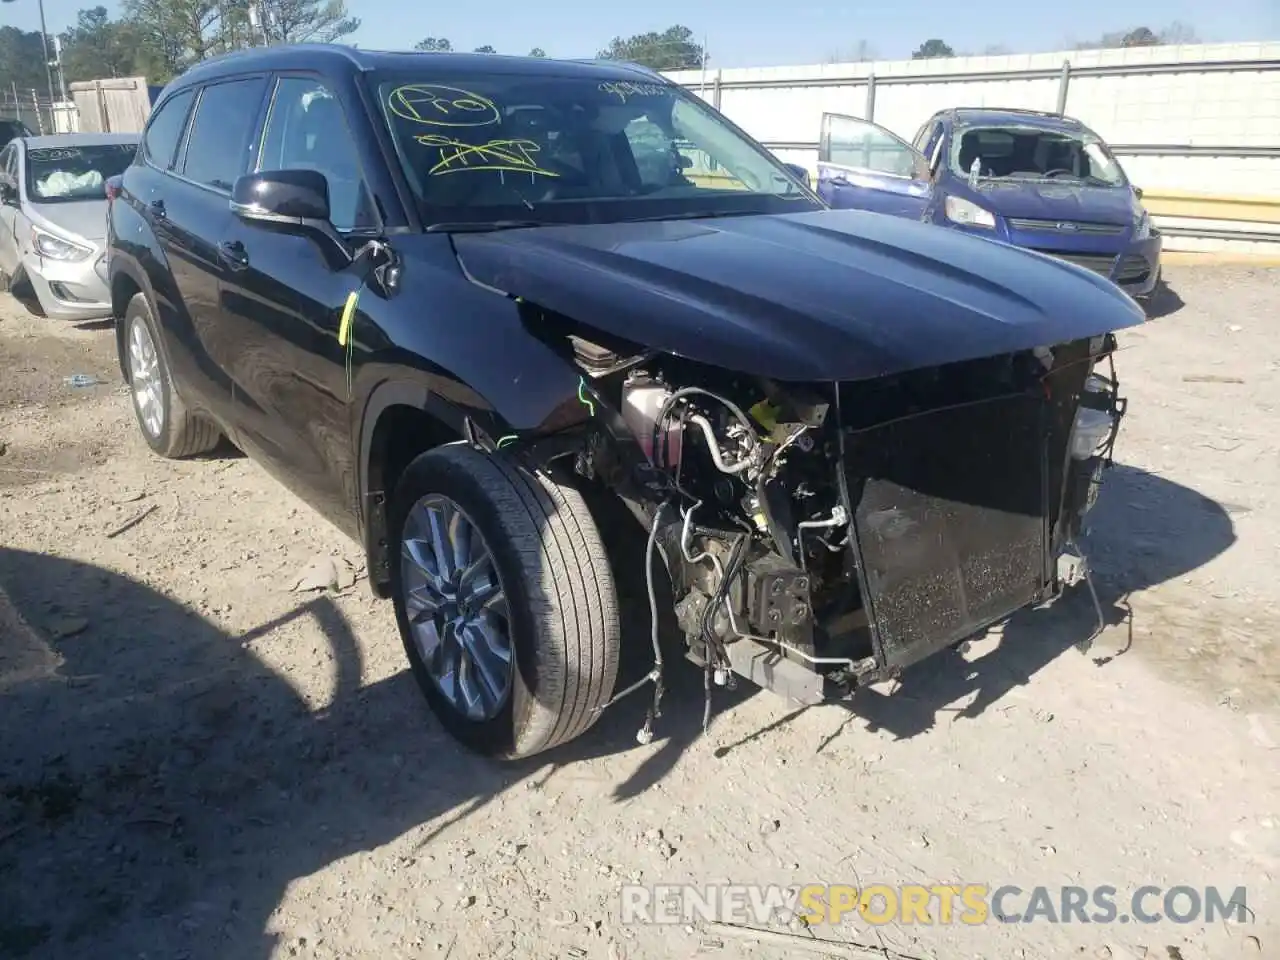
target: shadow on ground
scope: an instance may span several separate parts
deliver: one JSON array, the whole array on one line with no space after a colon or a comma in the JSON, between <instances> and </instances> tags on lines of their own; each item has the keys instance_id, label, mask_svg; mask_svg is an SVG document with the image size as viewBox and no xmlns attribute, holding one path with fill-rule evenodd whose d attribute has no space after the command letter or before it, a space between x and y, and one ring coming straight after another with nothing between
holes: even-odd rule
<instances>
[{"instance_id":1,"label":"shadow on ground","mask_svg":"<svg viewBox=\"0 0 1280 960\"><path fill-rule=\"evenodd\" d=\"M232 636L144 585L94 566L50 556L0 549L0 584L32 631L7 621L0 591L0 708L6 734L0 747L0 957L150 956L257 960L277 948L268 922L289 884L354 853L374 849L448 813L423 844L536 772L632 748L651 696L647 688L618 704L582 739L534 761L505 765L486 762L457 748L429 717L408 671L362 688L359 646L339 608L327 597L312 601L246 635ZM1109 473L1090 537L1108 610L1127 593L1194 569L1234 540L1230 520L1221 508L1193 491L1121 465ZM1092 606L1079 594L1050 610L1023 614L1007 625L1000 646L974 664L943 652L910 671L893 697L863 690L852 702L853 717L904 738L926 731L957 698L977 692L965 715L976 716L1085 636L1093 627ZM659 748L614 792L617 798L636 796L663 779L702 731L702 677L666 640L670 687L657 729ZM335 679L330 705L316 711L248 646L292 617L314 619L327 639ZM623 609L628 655L620 687L650 667L647 611L628 602ZM629 547L613 556L622 597L644 597L642 553ZM754 692L745 682L734 692L717 691L716 710L731 709ZM668 614L662 635L676 636Z\"/></svg>"},{"instance_id":2,"label":"shadow on ground","mask_svg":"<svg viewBox=\"0 0 1280 960\"><path fill-rule=\"evenodd\" d=\"M1166 279L1162 277L1157 283L1151 296L1145 304L1148 319L1159 319L1176 313L1185 306L1185 302L1180 296L1168 283Z\"/></svg>"},{"instance_id":3,"label":"shadow on ground","mask_svg":"<svg viewBox=\"0 0 1280 960\"><path fill-rule=\"evenodd\" d=\"M145 585L94 566L52 556L0 549L0 710L6 734L0 747L0 957L137 956L254 960L270 956L277 945L267 926L288 885L354 853L374 849L448 812L423 844L532 774L633 747L652 697L647 688L620 702L583 738L541 758L507 765L487 762L458 748L431 718L408 671L362 688L359 645L336 603L322 596L244 635L233 636ZM327 639L334 677L330 704L317 711L250 650L251 643L297 617L313 620ZM658 748L633 776L615 788L619 798L641 793L662 778L702 729L702 674L669 649L669 689L657 730ZM635 612L624 606L625 630L636 635L620 686L652 667L646 606ZM623 596L645 597L640 551L615 558ZM31 630L6 615L5 594ZM730 707L736 696L722 693L717 706Z\"/></svg>"}]
</instances>

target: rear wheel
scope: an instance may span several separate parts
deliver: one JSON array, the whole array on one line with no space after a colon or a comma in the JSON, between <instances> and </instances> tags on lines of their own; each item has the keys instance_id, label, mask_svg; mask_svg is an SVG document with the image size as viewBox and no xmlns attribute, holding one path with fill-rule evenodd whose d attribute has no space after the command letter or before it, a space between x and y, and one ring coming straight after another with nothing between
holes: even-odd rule
<instances>
[{"instance_id":1,"label":"rear wheel","mask_svg":"<svg viewBox=\"0 0 1280 960\"><path fill-rule=\"evenodd\" d=\"M143 294L138 292L129 302L124 316L124 358L135 415L144 438L154 452L166 458L184 458L212 450L220 440L219 430L206 420L188 412L175 390L163 355L158 348L159 337L149 306Z\"/></svg>"},{"instance_id":2,"label":"rear wheel","mask_svg":"<svg viewBox=\"0 0 1280 960\"><path fill-rule=\"evenodd\" d=\"M450 444L419 456L408 466L392 498L389 528L393 534L392 595L401 636L415 677L433 712L455 738L479 753L506 758L527 757L571 740L590 728L612 693L617 676L620 638L614 579L596 526L579 492L462 444Z\"/></svg>"}]
</instances>

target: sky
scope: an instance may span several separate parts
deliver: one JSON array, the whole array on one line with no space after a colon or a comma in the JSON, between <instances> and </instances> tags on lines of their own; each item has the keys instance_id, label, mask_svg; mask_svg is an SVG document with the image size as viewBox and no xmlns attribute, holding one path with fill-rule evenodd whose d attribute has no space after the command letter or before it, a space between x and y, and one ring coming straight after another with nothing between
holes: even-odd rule
<instances>
[{"instance_id":1,"label":"sky","mask_svg":"<svg viewBox=\"0 0 1280 960\"><path fill-rule=\"evenodd\" d=\"M922 41L938 36L960 52L978 53L996 43L1018 53L1060 50L1106 33L1144 25L1156 30L1174 21L1186 22L1204 42L1280 40L1280 0L1074 0L1069 4L983 4L953 0L918 0L913 4L868 0L702 0L648 0L644 4L614 6L589 0L491 0L448 4L378 0L347 0L349 12L363 21L359 32L346 39L368 49L404 49L426 36L447 37L459 51L490 44L501 53L525 54L536 45L554 57L592 57L615 36L662 30L676 23L691 28L699 42L705 37L710 65L732 67L819 63L854 52L864 40L878 59L906 58ZM94 5L93 0L44 0L48 32L59 33L74 21L77 10ZM38 0L17 0L0 6L0 23L39 30ZM119 4L107 1L104 5L114 13Z\"/></svg>"}]
</instances>

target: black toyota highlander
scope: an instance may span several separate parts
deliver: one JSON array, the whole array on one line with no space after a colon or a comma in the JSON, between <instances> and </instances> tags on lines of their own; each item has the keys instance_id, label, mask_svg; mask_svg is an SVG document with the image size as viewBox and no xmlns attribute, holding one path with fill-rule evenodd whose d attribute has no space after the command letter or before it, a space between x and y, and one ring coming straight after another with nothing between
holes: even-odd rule
<instances>
[{"instance_id":1,"label":"black toyota highlander","mask_svg":"<svg viewBox=\"0 0 1280 960\"><path fill-rule=\"evenodd\" d=\"M363 546L372 591L391 600L412 671L442 724L471 748L504 758L534 754L581 735L615 699L652 681L655 712L663 687L657 596L666 596L711 689L740 675L803 702L845 695L1060 593L1088 572L1077 538L1110 454L1123 408L1113 367L1114 331L1144 322L1137 304L1106 279L1061 260L918 222L826 207L801 177L706 103L650 70L626 64L444 54L376 53L339 46L300 45L235 54L202 63L170 84L155 105L134 164L110 185L110 279L121 362L144 440L162 457L195 456L226 437ZM619 606L598 512L610 496L632 513L648 570L654 668L637 684L619 690Z\"/></svg>"}]
</instances>

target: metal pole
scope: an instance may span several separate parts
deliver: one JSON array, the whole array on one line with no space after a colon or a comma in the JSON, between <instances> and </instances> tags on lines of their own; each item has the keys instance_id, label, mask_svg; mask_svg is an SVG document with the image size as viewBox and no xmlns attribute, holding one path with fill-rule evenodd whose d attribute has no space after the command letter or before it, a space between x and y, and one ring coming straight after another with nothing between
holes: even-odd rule
<instances>
[{"instance_id":1,"label":"metal pole","mask_svg":"<svg viewBox=\"0 0 1280 960\"><path fill-rule=\"evenodd\" d=\"M1071 65L1069 60L1064 60L1062 68L1058 94L1057 113L1061 116L1065 116L1067 103L1068 92L1070 83Z\"/></svg>"},{"instance_id":2,"label":"metal pole","mask_svg":"<svg viewBox=\"0 0 1280 960\"><path fill-rule=\"evenodd\" d=\"M865 112L865 120L874 123L876 88L876 78L874 72L868 73L867 82Z\"/></svg>"},{"instance_id":3,"label":"metal pole","mask_svg":"<svg viewBox=\"0 0 1280 960\"><path fill-rule=\"evenodd\" d=\"M44 54L45 68L51 115L55 99L53 79L51 70L45 14L43 0L38 0L39 16L40 16L42 45Z\"/></svg>"},{"instance_id":4,"label":"metal pole","mask_svg":"<svg viewBox=\"0 0 1280 960\"><path fill-rule=\"evenodd\" d=\"M61 41L56 35L54 41L55 50L57 57L57 64L59 84L59 89L61 97L61 101L65 103L68 99L65 78L65 73L63 67Z\"/></svg>"},{"instance_id":5,"label":"metal pole","mask_svg":"<svg viewBox=\"0 0 1280 960\"><path fill-rule=\"evenodd\" d=\"M706 81L707 59L707 37L704 32L704 42L702 46L700 96L705 102L706 96Z\"/></svg>"}]
</instances>

